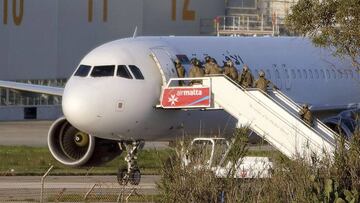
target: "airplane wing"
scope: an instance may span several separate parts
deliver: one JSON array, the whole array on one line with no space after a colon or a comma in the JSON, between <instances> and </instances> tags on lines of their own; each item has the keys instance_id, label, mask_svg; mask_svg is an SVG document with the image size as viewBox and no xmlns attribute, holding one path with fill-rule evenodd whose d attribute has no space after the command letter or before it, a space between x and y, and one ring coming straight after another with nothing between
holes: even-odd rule
<instances>
[{"instance_id":1,"label":"airplane wing","mask_svg":"<svg viewBox=\"0 0 360 203\"><path fill-rule=\"evenodd\" d=\"M39 93L53 95L58 96L62 96L64 88L47 86L39 85L37 85L22 83L7 81L1 81L0 79L0 87L25 91Z\"/></svg>"}]
</instances>

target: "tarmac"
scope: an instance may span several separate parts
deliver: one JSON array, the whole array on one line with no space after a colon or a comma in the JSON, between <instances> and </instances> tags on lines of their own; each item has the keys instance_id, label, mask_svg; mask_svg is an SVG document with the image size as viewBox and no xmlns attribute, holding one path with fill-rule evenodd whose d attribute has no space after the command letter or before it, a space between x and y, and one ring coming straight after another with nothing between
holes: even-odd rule
<instances>
[{"instance_id":1,"label":"tarmac","mask_svg":"<svg viewBox=\"0 0 360 203\"><path fill-rule=\"evenodd\" d=\"M14 121L10 122L0 122L0 145L11 146L21 146L42 147L47 147L47 137L50 127L54 121ZM144 149L153 148L159 149L168 148L168 142L146 142Z\"/></svg>"},{"instance_id":2,"label":"tarmac","mask_svg":"<svg viewBox=\"0 0 360 203\"><path fill-rule=\"evenodd\" d=\"M0 141L1 145L12 146L24 145L27 146L47 146L47 134L51 125L54 121L19 121L17 122L0 122Z\"/></svg>"}]
</instances>

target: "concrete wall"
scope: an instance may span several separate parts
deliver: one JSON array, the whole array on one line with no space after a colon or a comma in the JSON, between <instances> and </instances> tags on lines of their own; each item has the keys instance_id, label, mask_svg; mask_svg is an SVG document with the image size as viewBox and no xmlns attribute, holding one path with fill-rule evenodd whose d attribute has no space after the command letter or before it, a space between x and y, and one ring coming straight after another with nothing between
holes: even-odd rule
<instances>
[{"instance_id":1,"label":"concrete wall","mask_svg":"<svg viewBox=\"0 0 360 203\"><path fill-rule=\"evenodd\" d=\"M44 79L67 78L73 71L83 56L98 45L115 39L132 36L136 26L140 35L200 35L199 19L212 18L218 15L224 15L224 0L102 0L38 0L34 1L16 0L0 0L0 80ZM13 2L17 3L14 8Z\"/></svg>"},{"instance_id":2,"label":"concrete wall","mask_svg":"<svg viewBox=\"0 0 360 203\"><path fill-rule=\"evenodd\" d=\"M225 5L224 0L35 0L0 0L0 80L23 80L68 78L77 66L82 57L95 47L112 40L132 36L136 26L138 35L200 35L200 20L205 19L212 19L217 16L225 14ZM0 120L22 120L24 116L24 107L0 107ZM38 107L38 119L54 119L62 114L58 107Z\"/></svg>"},{"instance_id":3,"label":"concrete wall","mask_svg":"<svg viewBox=\"0 0 360 203\"><path fill-rule=\"evenodd\" d=\"M16 4L16 10L15 14L13 12L13 0L0 0L0 79L7 80L32 79L44 79L65 78L69 76L77 65L82 57L93 48L105 42L123 37L131 36L135 26L139 26L139 30L141 33L142 25L142 0L107 0L109 1L99 0L93 1L93 9L90 9L88 0L49 0L23 1L23 8L21 9L21 0L15 0ZM15 21L12 15L20 15L22 13L22 17ZM7 7L4 7L4 1L8 2ZM107 2L107 10L104 6L104 2ZM107 19L102 19L105 12ZM90 14L93 18L88 18Z\"/></svg>"},{"instance_id":4,"label":"concrete wall","mask_svg":"<svg viewBox=\"0 0 360 203\"><path fill-rule=\"evenodd\" d=\"M217 16L225 15L225 4L224 0L152 0L148 1L144 0L143 3L143 34L146 35L200 35L200 21L203 19L213 19Z\"/></svg>"}]
</instances>

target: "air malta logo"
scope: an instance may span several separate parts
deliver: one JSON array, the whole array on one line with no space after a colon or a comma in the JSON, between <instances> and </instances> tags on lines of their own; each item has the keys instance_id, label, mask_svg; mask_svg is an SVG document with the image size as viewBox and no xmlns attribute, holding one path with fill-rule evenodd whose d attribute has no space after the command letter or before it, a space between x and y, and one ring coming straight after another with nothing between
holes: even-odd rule
<instances>
[{"instance_id":1,"label":"air malta logo","mask_svg":"<svg viewBox=\"0 0 360 203\"><path fill-rule=\"evenodd\" d=\"M161 103L164 108L190 108L209 107L210 105L210 89L208 88L203 88L181 87L175 87L177 88L171 87L173 88L166 88L164 89Z\"/></svg>"},{"instance_id":2,"label":"air malta logo","mask_svg":"<svg viewBox=\"0 0 360 203\"><path fill-rule=\"evenodd\" d=\"M172 95L168 98L168 102L172 105L170 106L175 106L175 105L178 101L178 97L174 96L176 95Z\"/></svg>"}]
</instances>

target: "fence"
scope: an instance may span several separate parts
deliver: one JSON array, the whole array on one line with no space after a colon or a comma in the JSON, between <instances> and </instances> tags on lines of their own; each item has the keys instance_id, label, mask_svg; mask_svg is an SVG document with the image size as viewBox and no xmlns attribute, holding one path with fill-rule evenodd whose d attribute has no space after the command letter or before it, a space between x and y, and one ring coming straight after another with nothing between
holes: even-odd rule
<instances>
[{"instance_id":1,"label":"fence","mask_svg":"<svg viewBox=\"0 0 360 203\"><path fill-rule=\"evenodd\" d=\"M238 15L236 16L219 16L215 19L216 27L216 32L218 36L223 35L279 35L279 27L277 23L278 21L276 16L254 15Z\"/></svg>"},{"instance_id":2,"label":"fence","mask_svg":"<svg viewBox=\"0 0 360 203\"><path fill-rule=\"evenodd\" d=\"M0 201L3 202L81 202L130 202L134 201L139 202L155 202L157 195L156 184L152 180L148 183L142 183L137 186L128 185L124 186L118 185L116 176L51 176L51 171L53 167L52 165L42 177L38 176L11 176L11 170L6 175L8 176L0 176ZM157 179L156 175L144 178L147 179Z\"/></svg>"}]
</instances>

